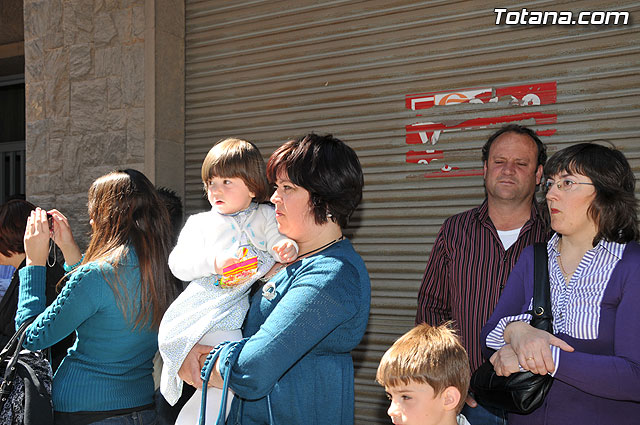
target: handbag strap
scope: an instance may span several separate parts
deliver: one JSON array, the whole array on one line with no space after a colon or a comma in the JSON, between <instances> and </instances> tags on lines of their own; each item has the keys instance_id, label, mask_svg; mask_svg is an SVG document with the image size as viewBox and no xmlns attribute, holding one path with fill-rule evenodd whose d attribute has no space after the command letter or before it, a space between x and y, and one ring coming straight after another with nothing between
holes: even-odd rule
<instances>
[{"instance_id":1,"label":"handbag strap","mask_svg":"<svg viewBox=\"0 0 640 425\"><path fill-rule=\"evenodd\" d=\"M539 329L552 333L553 331L552 323L553 319L551 307L550 287L548 269L548 256L546 243L534 243L534 277L533 308L529 313L532 315L531 325Z\"/></svg>"},{"instance_id":2,"label":"handbag strap","mask_svg":"<svg viewBox=\"0 0 640 425\"><path fill-rule=\"evenodd\" d=\"M226 420L226 411L229 388L229 383L232 366L236 363L242 349L248 338L243 338L242 340L231 342L227 341L219 344L210 352L206 359L201 372L201 377L203 381L202 397L200 411L199 424L204 425L206 412L206 399L207 385L217 360L226 367L223 377L222 399L216 425L224 425Z\"/></svg>"},{"instance_id":3,"label":"handbag strap","mask_svg":"<svg viewBox=\"0 0 640 425\"><path fill-rule=\"evenodd\" d=\"M13 355L17 352L21 351L21 341L19 341L25 332L26 328L32 323L36 316L30 318L23 322L19 328L12 336L8 341L4 347L0 352L0 361L4 360L8 357Z\"/></svg>"},{"instance_id":4,"label":"handbag strap","mask_svg":"<svg viewBox=\"0 0 640 425\"><path fill-rule=\"evenodd\" d=\"M26 335L26 329L33 321L36 318L34 317L25 321L7 343L0 354L0 361L4 362L8 359L2 383L0 383L0 401L3 406L11 391L11 386L16 374L16 364L19 358L19 354L22 349L22 345Z\"/></svg>"},{"instance_id":5,"label":"handbag strap","mask_svg":"<svg viewBox=\"0 0 640 425\"><path fill-rule=\"evenodd\" d=\"M199 425L205 425L206 413L206 407L208 384L209 380L217 359L219 358L222 348L227 342L217 345L207 357L201 372L201 377L203 381L202 393L199 420ZM228 379L223 378L224 382L222 391L223 391L220 411L215 425L224 425L225 420L224 418L226 411L226 405L228 385Z\"/></svg>"}]
</instances>

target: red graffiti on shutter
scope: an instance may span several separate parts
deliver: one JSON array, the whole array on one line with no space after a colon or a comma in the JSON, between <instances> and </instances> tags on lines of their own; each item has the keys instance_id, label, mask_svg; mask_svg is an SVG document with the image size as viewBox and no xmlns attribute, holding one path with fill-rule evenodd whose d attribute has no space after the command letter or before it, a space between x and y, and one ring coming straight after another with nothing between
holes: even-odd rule
<instances>
[{"instance_id":1,"label":"red graffiti on shutter","mask_svg":"<svg viewBox=\"0 0 640 425\"><path fill-rule=\"evenodd\" d=\"M555 104L557 100L557 82L545 82L522 85L501 87L479 87L405 95L405 108L415 111L467 103L481 105L507 100L512 107L532 107L543 105ZM530 126L532 120L536 126L552 125L557 123L557 114L535 111L509 115L475 118L459 122L443 119L444 114L433 115L432 110L429 117L434 121L427 121L424 116L421 122L407 125L405 138L406 144L417 145L436 145L444 134L486 128L497 127L511 123L519 123ZM406 153L406 162L433 167L432 161L443 164L437 169L424 174L424 178L475 176L484 174L482 169L462 169L447 162L446 158L447 154L446 150L427 149L422 151L411 150ZM556 133L555 127L536 131L540 137L549 137ZM448 161L456 161L455 156ZM423 117L422 113L416 116Z\"/></svg>"}]
</instances>

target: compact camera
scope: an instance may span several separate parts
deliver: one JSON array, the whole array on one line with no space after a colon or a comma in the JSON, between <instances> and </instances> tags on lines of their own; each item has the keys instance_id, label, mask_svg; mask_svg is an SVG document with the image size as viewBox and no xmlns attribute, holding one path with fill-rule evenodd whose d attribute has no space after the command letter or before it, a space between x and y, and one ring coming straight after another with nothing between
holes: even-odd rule
<instances>
[{"instance_id":1,"label":"compact camera","mask_svg":"<svg viewBox=\"0 0 640 425\"><path fill-rule=\"evenodd\" d=\"M47 213L48 225L50 230L52 231L53 229L53 225L54 219L51 213Z\"/></svg>"}]
</instances>

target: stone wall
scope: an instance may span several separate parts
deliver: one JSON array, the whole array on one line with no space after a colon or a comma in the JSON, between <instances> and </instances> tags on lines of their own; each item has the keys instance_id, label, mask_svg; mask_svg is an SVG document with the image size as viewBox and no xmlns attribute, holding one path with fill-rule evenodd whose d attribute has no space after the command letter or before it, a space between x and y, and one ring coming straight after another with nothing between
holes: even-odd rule
<instances>
[{"instance_id":1,"label":"stone wall","mask_svg":"<svg viewBox=\"0 0 640 425\"><path fill-rule=\"evenodd\" d=\"M178 0L24 0L26 116L26 159L27 199L44 208L57 208L70 219L74 233L82 247L86 246L89 228L86 207L86 192L94 179L114 169L135 168L144 172L153 181L183 193L184 63L184 7ZM157 30L176 34L161 47L172 53L174 69L168 72L155 66ZM179 95L163 99L163 105L156 106L157 75L172 75L171 81L160 81ZM157 151L171 142L172 169L157 170ZM162 29L155 21L158 7L175 18L164 21ZM163 131L156 131L157 114L162 117Z\"/></svg>"}]
</instances>

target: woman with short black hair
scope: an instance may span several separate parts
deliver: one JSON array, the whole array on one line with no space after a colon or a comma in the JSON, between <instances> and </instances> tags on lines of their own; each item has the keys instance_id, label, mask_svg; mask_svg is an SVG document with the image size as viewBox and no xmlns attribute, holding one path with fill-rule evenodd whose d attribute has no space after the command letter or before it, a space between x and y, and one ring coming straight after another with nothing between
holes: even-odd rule
<instances>
[{"instance_id":1,"label":"woman with short black hair","mask_svg":"<svg viewBox=\"0 0 640 425\"><path fill-rule=\"evenodd\" d=\"M342 232L362 197L363 177L360 163L354 151L335 137L310 134L304 137L287 142L273 153L267 165L267 176L276 188L271 200L275 205L279 231L297 242L300 254L294 262L277 265L265 276L257 293L253 296L243 330L244 340L222 346L220 357L225 358L232 353L238 353L235 362L222 362L214 368L209 384L222 387L221 374L230 373L229 384L235 395L227 423L258 424L286 424L325 425L352 424L354 420L354 371L350 352L360 341L367 325L370 302L370 280L364 263ZM193 350L183 364L183 372L199 380L198 350Z\"/></svg>"}]
</instances>

